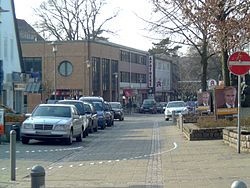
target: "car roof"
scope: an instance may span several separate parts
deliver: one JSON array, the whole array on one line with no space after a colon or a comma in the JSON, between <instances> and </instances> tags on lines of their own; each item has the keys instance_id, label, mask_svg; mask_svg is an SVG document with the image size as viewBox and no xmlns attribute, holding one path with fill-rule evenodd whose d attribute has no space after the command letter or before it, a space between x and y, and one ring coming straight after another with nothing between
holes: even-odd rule
<instances>
[{"instance_id":1,"label":"car roof","mask_svg":"<svg viewBox=\"0 0 250 188\"><path fill-rule=\"evenodd\" d=\"M76 107L74 105L70 104L60 104L56 103L58 104L41 104L38 106L52 106L65 107Z\"/></svg>"},{"instance_id":2,"label":"car roof","mask_svg":"<svg viewBox=\"0 0 250 188\"><path fill-rule=\"evenodd\" d=\"M171 101L167 103L172 103L181 102L186 103L183 101Z\"/></svg>"},{"instance_id":3,"label":"car roof","mask_svg":"<svg viewBox=\"0 0 250 188\"><path fill-rule=\"evenodd\" d=\"M57 104L61 102L72 102L79 103L83 103L83 101L70 99L64 99L66 100L61 100L57 101Z\"/></svg>"},{"instance_id":4,"label":"car roof","mask_svg":"<svg viewBox=\"0 0 250 188\"><path fill-rule=\"evenodd\" d=\"M103 97L97 96L83 96L79 98L79 100L90 99L99 99L103 101L104 101Z\"/></svg>"}]
</instances>

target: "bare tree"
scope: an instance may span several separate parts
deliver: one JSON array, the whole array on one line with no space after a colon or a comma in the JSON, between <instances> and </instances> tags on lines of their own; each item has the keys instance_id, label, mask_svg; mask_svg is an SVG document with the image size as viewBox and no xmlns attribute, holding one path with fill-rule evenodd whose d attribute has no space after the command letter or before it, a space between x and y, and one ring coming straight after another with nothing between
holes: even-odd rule
<instances>
[{"instance_id":1,"label":"bare tree","mask_svg":"<svg viewBox=\"0 0 250 188\"><path fill-rule=\"evenodd\" d=\"M201 72L201 76L202 90L205 91L207 86L207 72L208 60L214 53L210 53L208 49L209 43L210 38L212 37L209 29L210 23L207 17L202 14L206 8L205 6L201 5L197 2L193 1L188 2L181 0L152 0L155 7L155 12L160 14L157 14L158 19L154 21L149 21L152 26L151 30L152 30L161 34L169 35L171 41L174 43L191 46L195 48L200 56L200 63L202 68ZM191 8L188 6L193 6ZM192 8L196 7L196 9Z\"/></svg>"},{"instance_id":2,"label":"bare tree","mask_svg":"<svg viewBox=\"0 0 250 188\"><path fill-rule=\"evenodd\" d=\"M241 1L233 0L209 0L208 3L210 7L209 12L210 12L211 26L215 28L213 31L214 38L213 36L214 45L219 51L221 55L222 74L224 79L225 85L230 85L230 81L229 72L227 65L228 58L231 52L237 50L243 50L245 44L249 42L250 36L250 0L239 0Z\"/></svg>"},{"instance_id":3,"label":"bare tree","mask_svg":"<svg viewBox=\"0 0 250 188\"><path fill-rule=\"evenodd\" d=\"M59 40L80 40L85 39L90 40L94 40L99 39L106 40L108 39L101 36L105 33L114 33L108 29L105 29L105 24L106 24L113 19L118 16L119 10L113 12L111 16L105 18L102 13L102 9L106 4L105 0L48 0L43 2L42 2L39 8L35 9L36 14L39 18L35 25L40 31L48 33L49 37L53 37Z\"/></svg>"},{"instance_id":4,"label":"bare tree","mask_svg":"<svg viewBox=\"0 0 250 188\"><path fill-rule=\"evenodd\" d=\"M242 48L242 46L249 38L250 18L249 14L250 0L244 0L239 1L233 0L151 0L155 6L155 12L161 15L157 14L158 20L149 22L152 24L152 30L156 31L156 32L170 36L173 42L180 44L192 46L197 50L201 58L200 62L202 66L202 75L201 79L202 85L202 90L206 90L207 69L208 63L208 59L216 53L221 52L223 76L226 85L229 85L229 73L226 65L229 53L233 50Z\"/></svg>"}]
</instances>

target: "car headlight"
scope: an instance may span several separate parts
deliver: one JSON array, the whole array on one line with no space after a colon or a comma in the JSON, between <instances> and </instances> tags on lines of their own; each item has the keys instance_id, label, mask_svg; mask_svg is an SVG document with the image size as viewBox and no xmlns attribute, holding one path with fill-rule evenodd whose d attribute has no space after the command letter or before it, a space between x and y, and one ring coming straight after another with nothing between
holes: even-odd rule
<instances>
[{"instance_id":1,"label":"car headlight","mask_svg":"<svg viewBox=\"0 0 250 188\"><path fill-rule=\"evenodd\" d=\"M55 126L54 130L57 131L65 131L67 126L64 124L59 124Z\"/></svg>"},{"instance_id":2,"label":"car headlight","mask_svg":"<svg viewBox=\"0 0 250 188\"><path fill-rule=\"evenodd\" d=\"M33 124L29 123L24 123L22 127L25 129L33 129Z\"/></svg>"},{"instance_id":3,"label":"car headlight","mask_svg":"<svg viewBox=\"0 0 250 188\"><path fill-rule=\"evenodd\" d=\"M173 113L169 110L167 110L168 115L169 113Z\"/></svg>"}]
</instances>

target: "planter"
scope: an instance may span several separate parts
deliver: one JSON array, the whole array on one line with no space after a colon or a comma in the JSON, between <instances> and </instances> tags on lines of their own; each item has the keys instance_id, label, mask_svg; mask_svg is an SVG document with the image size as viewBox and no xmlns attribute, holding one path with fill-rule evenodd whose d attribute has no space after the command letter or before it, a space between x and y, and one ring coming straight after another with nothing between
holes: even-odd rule
<instances>
[{"instance_id":1,"label":"planter","mask_svg":"<svg viewBox=\"0 0 250 188\"><path fill-rule=\"evenodd\" d=\"M237 129L235 128L225 128L223 131L223 139L224 143L225 143L232 147L237 148L237 141L238 143L237 136L238 136ZM240 140L240 147L241 151L245 151L250 152L250 132L247 130L243 130L241 131Z\"/></svg>"}]
</instances>

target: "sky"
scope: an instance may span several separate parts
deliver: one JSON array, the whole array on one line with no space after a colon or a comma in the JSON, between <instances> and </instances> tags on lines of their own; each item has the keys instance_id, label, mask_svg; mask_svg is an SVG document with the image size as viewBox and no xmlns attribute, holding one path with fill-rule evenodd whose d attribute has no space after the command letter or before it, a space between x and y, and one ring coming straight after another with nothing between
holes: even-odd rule
<instances>
[{"instance_id":1,"label":"sky","mask_svg":"<svg viewBox=\"0 0 250 188\"><path fill-rule=\"evenodd\" d=\"M109 27L116 31L116 36L109 36L109 41L115 43L126 46L146 51L152 47L152 42L157 42L157 41L150 39L150 33L146 30L147 24L137 17L136 14L140 16L140 17L149 18L151 14L152 8L151 4L148 3L148 0L106 0L106 2L110 4L105 6L104 8L107 8L109 13L112 10L119 8L120 10L119 16L113 20L111 25ZM36 20L35 19L33 8L38 8L43 0L14 0L16 13L16 17L19 19L24 19L32 26Z\"/></svg>"}]
</instances>

